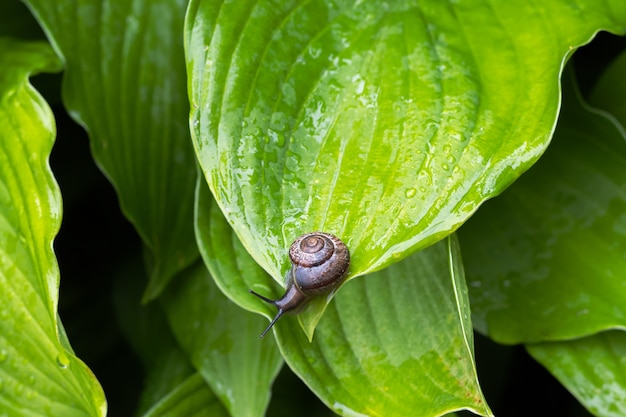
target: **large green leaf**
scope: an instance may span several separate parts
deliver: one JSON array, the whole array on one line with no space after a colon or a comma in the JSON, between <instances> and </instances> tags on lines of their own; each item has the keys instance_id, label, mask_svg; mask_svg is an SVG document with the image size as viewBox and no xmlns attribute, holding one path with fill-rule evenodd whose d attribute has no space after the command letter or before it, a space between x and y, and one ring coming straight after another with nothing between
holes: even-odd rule
<instances>
[{"instance_id":1,"label":"large green leaf","mask_svg":"<svg viewBox=\"0 0 626 417\"><path fill-rule=\"evenodd\" d=\"M597 416L616 417L626 415L626 334L622 331L607 331L580 339L558 342L533 344L527 346L529 353L542 364L592 413ZM593 170L596 176L600 173L609 176L619 173L614 179L614 189L621 190L621 208L618 198L606 200L603 205L594 207L595 212L604 212L609 216L615 216L612 231L607 228L594 239L576 244L593 249L597 243L596 239L604 238L603 247L610 246L613 251L604 253L599 252L601 256L593 256L586 262L596 262L596 269L605 271L600 282L597 278L597 273L579 279L593 282L590 288L602 298L591 307L593 312L601 314L613 306L612 315L608 315L609 323L617 316L621 319L621 327L624 327L623 304L625 300L623 285L624 261L621 266L611 261L621 254L626 253L626 217L623 210L626 191L624 185L623 164L626 159L626 135L622 133L623 140L617 140L619 145L605 151L605 156L615 153L620 155L622 165L610 164L613 172L604 165L605 161L590 156L595 165ZM626 79L623 75L626 71L626 53L622 53L604 73L593 91L590 99L593 104L606 110L626 125ZM601 194L610 197L611 193L597 191L606 189L607 181L595 182L597 190L588 190L595 195ZM604 300L604 296L613 291L619 292L621 299L614 300L619 305L612 305ZM595 129L596 146L606 140L607 135L603 135L601 129ZM613 285L605 286L607 278L615 281ZM580 124L585 123L589 118L581 118ZM599 285L604 287L601 292L595 288ZM575 268L579 263L572 256L572 261L576 261ZM620 137L613 132L609 136Z\"/></svg>"},{"instance_id":2,"label":"large green leaf","mask_svg":"<svg viewBox=\"0 0 626 417\"><path fill-rule=\"evenodd\" d=\"M228 417L229 415L219 400L207 386L206 383L200 374L194 374L180 384L165 398L148 411L143 417L178 417L182 416L189 417Z\"/></svg>"},{"instance_id":3,"label":"large green leaf","mask_svg":"<svg viewBox=\"0 0 626 417\"><path fill-rule=\"evenodd\" d=\"M291 367L332 410L342 415L399 416L415 415L436 416L453 410L465 408L484 415L490 415L479 388L473 361L473 338L462 266L454 239L447 239L439 244L371 276L351 282L341 289L317 329L312 344L301 330L295 316L285 316L274 327L283 356ZM272 280L249 255L237 238L212 199L207 186L201 186L197 200L197 232L203 257L219 286L227 295L246 308L261 312L270 319L276 312L272 306L263 304L246 291L249 287L268 292L272 289ZM263 330L263 324L258 324L256 336Z\"/></svg>"},{"instance_id":4,"label":"large green leaf","mask_svg":"<svg viewBox=\"0 0 626 417\"><path fill-rule=\"evenodd\" d=\"M623 284L623 276L626 269L626 152L626 141L622 131L612 120L584 105L575 92L573 82L569 82L565 91L563 110L551 147L537 164L502 195L485 205L460 231L476 326L495 340L505 343L514 343L573 338L592 334L601 330L619 327L626 328L626 288Z\"/></svg>"},{"instance_id":5,"label":"large green leaf","mask_svg":"<svg viewBox=\"0 0 626 417\"><path fill-rule=\"evenodd\" d=\"M350 0L247 0L243 1L191 0L185 29L193 140L203 171L219 206L251 255L280 284L290 265L284 251L297 235L316 230L332 232L345 240L352 253L351 277L378 270L444 237L469 217L481 202L503 190L538 158L548 144L559 108L559 77L565 58L601 28L623 33L626 27L626 3L620 0L559 0L538 3L521 0L492 2L481 0L454 2L402 0L390 2Z\"/></svg>"},{"instance_id":6,"label":"large green leaf","mask_svg":"<svg viewBox=\"0 0 626 417\"><path fill-rule=\"evenodd\" d=\"M63 94L68 111L88 130L94 158L116 188L123 211L135 226L148 250L151 279L146 292L146 299L151 299L163 289L170 277L193 261L198 256L193 235L193 194L196 172L188 125L188 106L182 37L183 23L187 0L142 0L138 1L116 0L85 1L79 0L27 0L66 65Z\"/></svg>"},{"instance_id":7,"label":"large green leaf","mask_svg":"<svg viewBox=\"0 0 626 417\"><path fill-rule=\"evenodd\" d=\"M311 344L292 319L278 325L276 332L279 345L288 364L332 410L343 415L392 416L439 416L455 410L467 409L481 415L491 415L478 384L473 355L473 337L466 286L456 238L453 236L384 270L348 284L335 297L317 328L314 340Z\"/></svg>"},{"instance_id":8,"label":"large green leaf","mask_svg":"<svg viewBox=\"0 0 626 417\"><path fill-rule=\"evenodd\" d=\"M0 408L1 415L22 415L105 416L106 404L102 390L92 373L73 353L57 314L59 279L58 265L51 244L61 224L61 200L59 190L48 165L48 159L54 141L55 131L54 119L49 107L42 98L28 83L28 74L41 71L60 71L60 63L49 45L42 43L21 43L0 37L0 150Z\"/></svg>"},{"instance_id":9,"label":"large green leaf","mask_svg":"<svg viewBox=\"0 0 626 417\"><path fill-rule=\"evenodd\" d=\"M623 417L626 413L626 333L622 331L608 331L591 336L576 340L568 341L543 343L527 346L528 352L554 374L565 387L584 405L596 416L609 417Z\"/></svg>"},{"instance_id":10,"label":"large green leaf","mask_svg":"<svg viewBox=\"0 0 626 417\"><path fill-rule=\"evenodd\" d=\"M262 318L245 311L234 304L218 290L203 263L199 262L183 272L162 297L167 315L173 332L181 346L195 367L234 417L252 416L263 417L269 401L271 385L283 363L280 354L273 340L259 340L258 333L264 322Z\"/></svg>"},{"instance_id":11,"label":"large green leaf","mask_svg":"<svg viewBox=\"0 0 626 417\"><path fill-rule=\"evenodd\" d=\"M195 370L185 354L178 345L170 329L160 303L153 303L142 305L141 300L147 279L145 269L139 258L130 262L121 264L114 273L115 279L113 298L117 320L129 343L143 364L144 372L144 383L136 415L142 415L149 410L164 409L161 405L187 384L187 380L195 374ZM203 390L199 390L196 394L200 395ZM210 398L215 396L211 393Z\"/></svg>"}]
</instances>

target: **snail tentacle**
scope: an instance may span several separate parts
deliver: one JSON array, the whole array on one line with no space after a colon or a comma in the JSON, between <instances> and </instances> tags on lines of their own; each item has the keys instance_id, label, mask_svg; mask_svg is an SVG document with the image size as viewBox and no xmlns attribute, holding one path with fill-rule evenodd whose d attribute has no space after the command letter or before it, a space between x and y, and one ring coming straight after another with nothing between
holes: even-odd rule
<instances>
[{"instance_id":1,"label":"snail tentacle","mask_svg":"<svg viewBox=\"0 0 626 417\"><path fill-rule=\"evenodd\" d=\"M289 251L292 267L287 276L287 286L285 294L278 300L270 299L250 290L252 294L264 301L277 307L278 312L269 325L261 335L262 338L285 312L298 313L311 298L318 295L329 293L340 286L347 274L350 262L349 252L345 244L338 238L332 234L320 232L315 232L303 235L296 239L292 244Z\"/></svg>"}]
</instances>

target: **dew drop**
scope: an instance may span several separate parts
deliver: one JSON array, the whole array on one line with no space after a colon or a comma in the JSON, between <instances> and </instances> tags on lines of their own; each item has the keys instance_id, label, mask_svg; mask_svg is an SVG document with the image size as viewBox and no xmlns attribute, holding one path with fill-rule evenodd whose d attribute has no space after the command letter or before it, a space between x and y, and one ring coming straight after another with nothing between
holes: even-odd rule
<instances>
[{"instance_id":1,"label":"dew drop","mask_svg":"<svg viewBox=\"0 0 626 417\"><path fill-rule=\"evenodd\" d=\"M68 357L65 353L59 353L59 354L56 359L57 364L61 369L65 369L69 367L70 361Z\"/></svg>"},{"instance_id":2,"label":"dew drop","mask_svg":"<svg viewBox=\"0 0 626 417\"><path fill-rule=\"evenodd\" d=\"M442 164L442 168L447 171L448 169L449 171L449 165L447 163L443 163L445 164Z\"/></svg>"},{"instance_id":3,"label":"dew drop","mask_svg":"<svg viewBox=\"0 0 626 417\"><path fill-rule=\"evenodd\" d=\"M279 132L276 137L277 141L277 145L280 147L283 147L285 144L285 138L284 133L280 132Z\"/></svg>"},{"instance_id":4,"label":"dew drop","mask_svg":"<svg viewBox=\"0 0 626 417\"><path fill-rule=\"evenodd\" d=\"M407 198L411 198L415 196L416 194L416 189L414 188L409 188L405 190L405 195Z\"/></svg>"}]
</instances>

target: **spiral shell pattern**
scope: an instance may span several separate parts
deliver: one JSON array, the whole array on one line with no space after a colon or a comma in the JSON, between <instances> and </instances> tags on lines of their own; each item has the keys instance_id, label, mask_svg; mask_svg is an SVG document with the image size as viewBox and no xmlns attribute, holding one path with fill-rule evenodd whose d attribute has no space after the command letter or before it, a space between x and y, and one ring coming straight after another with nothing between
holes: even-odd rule
<instances>
[{"instance_id":1,"label":"spiral shell pattern","mask_svg":"<svg viewBox=\"0 0 626 417\"><path fill-rule=\"evenodd\" d=\"M291 272L291 278L300 291L306 295L311 296L329 292L336 288L346 276L349 265L349 253L347 248L341 240L332 234L320 232L313 232L300 237L292 244L289 253L293 266Z\"/></svg>"},{"instance_id":2,"label":"spiral shell pattern","mask_svg":"<svg viewBox=\"0 0 626 417\"><path fill-rule=\"evenodd\" d=\"M329 234L318 232L302 235L292 243L289 252L290 259L295 264L304 267L314 267L322 264L332 256L338 240L335 236Z\"/></svg>"},{"instance_id":3,"label":"spiral shell pattern","mask_svg":"<svg viewBox=\"0 0 626 417\"><path fill-rule=\"evenodd\" d=\"M332 234L320 232L315 232L303 235L296 239L290 247L289 254L292 263L292 267L287 276L286 292L281 298L276 300L270 299L251 290L252 294L264 301L277 307L278 312L260 337L263 338L281 316L286 313L298 313L304 307L311 297L318 295L331 293L339 287L347 275L350 262L349 252L345 244L338 238Z\"/></svg>"}]
</instances>

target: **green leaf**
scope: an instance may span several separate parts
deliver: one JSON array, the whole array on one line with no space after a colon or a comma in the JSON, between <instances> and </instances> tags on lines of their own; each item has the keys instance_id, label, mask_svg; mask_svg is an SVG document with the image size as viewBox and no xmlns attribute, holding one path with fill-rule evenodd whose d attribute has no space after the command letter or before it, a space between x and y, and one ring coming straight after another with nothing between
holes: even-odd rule
<instances>
[{"instance_id":1,"label":"green leaf","mask_svg":"<svg viewBox=\"0 0 626 417\"><path fill-rule=\"evenodd\" d=\"M219 400L208 387L200 374L196 373L177 386L170 394L146 413L143 417L176 417L180 416L191 417L228 417L229 415L224 408Z\"/></svg>"},{"instance_id":2,"label":"green leaf","mask_svg":"<svg viewBox=\"0 0 626 417\"><path fill-rule=\"evenodd\" d=\"M626 140L618 126L603 113L592 110L576 95L574 84L570 79L565 88L563 109L552 145L541 160L506 192L483 207L460 231L471 296L475 325L495 340L504 343L514 343L566 339L589 335L605 329L626 326L626 289L622 279L626 266L626 150Z\"/></svg>"},{"instance_id":3,"label":"green leaf","mask_svg":"<svg viewBox=\"0 0 626 417\"><path fill-rule=\"evenodd\" d=\"M136 228L147 248L151 279L145 294L146 301L156 297L174 274L193 262L198 256L193 235L193 195L196 173L193 151L189 138L188 117L189 106L186 94L186 79L182 38L183 22L187 1L149 0L132 1L122 0L103 0L87 3L77 0L27 0L66 65L63 93L67 109L88 131L94 158L116 188L123 211Z\"/></svg>"},{"instance_id":4,"label":"green leaf","mask_svg":"<svg viewBox=\"0 0 626 417\"><path fill-rule=\"evenodd\" d=\"M473 337L462 267L455 239L448 239L382 271L345 285L338 293L318 327L312 343L300 330L297 319L286 315L273 327L283 355L288 364L333 411L343 415L422 416L437 415L463 408L485 415L491 415L479 388L473 361ZM219 287L238 304L271 318L276 312L273 306L261 302L246 291L251 287L265 294L279 295L273 280L253 260L238 240L215 204L206 186L200 185L197 199L197 234L202 255ZM257 335L263 330L264 325L258 324Z\"/></svg>"},{"instance_id":5,"label":"green leaf","mask_svg":"<svg viewBox=\"0 0 626 417\"><path fill-rule=\"evenodd\" d=\"M170 329L160 303L151 303L147 305L142 305L141 300L146 281L145 269L138 258L132 261L121 265L115 272L115 284L113 294L113 298L117 319L129 343L142 362L144 369L144 382L137 414L141 415L152 408L162 409L158 404L165 402L186 383L187 379L194 375L195 371L185 354L178 345ZM145 279L136 279L143 276Z\"/></svg>"},{"instance_id":6,"label":"green leaf","mask_svg":"<svg viewBox=\"0 0 626 417\"><path fill-rule=\"evenodd\" d=\"M623 417L626 413L626 333L622 331L608 331L577 340L536 344L527 346L528 352L554 375L590 412L597 416L608 417Z\"/></svg>"},{"instance_id":7,"label":"green leaf","mask_svg":"<svg viewBox=\"0 0 626 417\"><path fill-rule=\"evenodd\" d=\"M247 310L263 314L270 318L274 316L276 312L274 307L259 302L257 298L252 296L248 290L252 289L277 299L283 293L268 275L254 260L242 245L217 205L205 182L200 179L197 184L196 205L196 234L201 255L216 284L226 296Z\"/></svg>"},{"instance_id":8,"label":"green leaf","mask_svg":"<svg viewBox=\"0 0 626 417\"><path fill-rule=\"evenodd\" d=\"M159 355L154 357L150 367L146 367L143 388L137 409L136 415L141 415L153 413L155 408L161 410L164 404L170 404L172 395L180 390L182 386L186 385L188 379L194 376L195 372L186 355L178 345L169 343L173 337L169 331L165 336L164 340L158 337L163 335L155 334L152 343L158 339L160 348ZM209 388L205 386L206 390L199 389L200 392L189 393L194 395L198 394L199 398L205 399L209 402L213 402L215 396ZM208 390L208 394L203 392Z\"/></svg>"},{"instance_id":9,"label":"green leaf","mask_svg":"<svg viewBox=\"0 0 626 417\"><path fill-rule=\"evenodd\" d=\"M60 63L47 43L23 43L0 37L0 150L0 289L0 400L0 410L3 415L24 415L105 416L106 404L101 387L89 369L74 355L57 314L59 279L58 265L51 244L61 224L61 202L60 193L49 167L48 160L55 136L55 126L52 113L46 102L28 83L28 76L37 71L60 71Z\"/></svg>"},{"instance_id":10,"label":"green leaf","mask_svg":"<svg viewBox=\"0 0 626 417\"><path fill-rule=\"evenodd\" d=\"M559 107L559 76L565 58L601 28L623 33L626 27L626 5L622 0L531 3L521 0L505 2L378 1L191 0L185 29L193 138L204 175L222 211L251 255L280 284L290 266L284 252L297 235L321 229L343 238L352 253L351 277L378 270L444 237L466 220L484 200L501 192L539 157L550 139Z\"/></svg>"},{"instance_id":11,"label":"green leaf","mask_svg":"<svg viewBox=\"0 0 626 417\"><path fill-rule=\"evenodd\" d=\"M276 334L283 355L289 365L332 410L343 415L394 416L439 416L455 410L467 409L481 415L492 415L480 390L473 358L473 337L467 293L457 242L453 236L387 269L347 284L337 294L318 326L312 343L302 334L294 320L287 320L277 325Z\"/></svg>"},{"instance_id":12,"label":"green leaf","mask_svg":"<svg viewBox=\"0 0 626 417\"><path fill-rule=\"evenodd\" d=\"M194 366L204 378L218 397L234 417L245 416L263 416L269 402L271 385L282 365L281 356L273 340L260 340L258 333L264 322L262 318L247 312L234 304L223 295L215 285L204 264L198 262L180 275L162 296L166 313L174 335Z\"/></svg>"}]
</instances>

